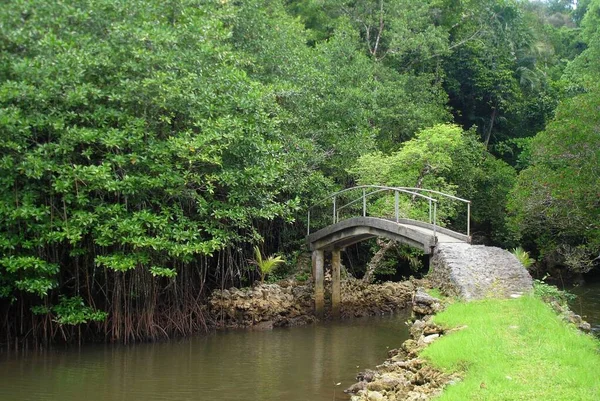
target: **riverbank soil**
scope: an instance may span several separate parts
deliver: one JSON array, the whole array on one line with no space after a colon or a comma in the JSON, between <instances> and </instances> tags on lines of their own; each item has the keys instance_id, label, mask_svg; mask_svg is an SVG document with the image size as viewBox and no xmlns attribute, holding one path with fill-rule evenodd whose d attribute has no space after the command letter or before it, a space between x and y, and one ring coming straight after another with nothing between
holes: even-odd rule
<instances>
[{"instance_id":1,"label":"riverbank soil","mask_svg":"<svg viewBox=\"0 0 600 401\"><path fill-rule=\"evenodd\" d=\"M573 325L567 324L552 310L551 306L534 297L526 296L516 299L492 299L467 303L453 303L432 319L434 323L444 328L463 327L463 329L444 336L421 352L420 356L434 367L446 372L457 372L462 376L461 380L445 388L439 401L487 400L600 400L600 342L592 337L581 332Z\"/></svg>"}]
</instances>

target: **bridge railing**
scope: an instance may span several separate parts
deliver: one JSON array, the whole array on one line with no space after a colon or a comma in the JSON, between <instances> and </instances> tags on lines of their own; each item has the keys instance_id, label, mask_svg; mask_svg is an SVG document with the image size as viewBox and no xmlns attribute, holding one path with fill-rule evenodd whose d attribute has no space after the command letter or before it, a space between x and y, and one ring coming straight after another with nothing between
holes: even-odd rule
<instances>
[{"instance_id":1,"label":"bridge railing","mask_svg":"<svg viewBox=\"0 0 600 401\"><path fill-rule=\"evenodd\" d=\"M421 216L420 220L426 220L433 225L434 236L439 225L438 216L438 205L441 199L446 199L466 204L467 213L466 234L470 237L470 227L471 201L438 191L424 188L379 186L375 185L364 185L345 189L334 193L316 203L308 210L307 225L307 233L311 234L311 219L319 208L329 208L330 218L324 220L319 212L321 223L327 225L336 223L348 217L354 217L358 215L367 216L369 203L374 198L387 203L390 191L394 194L393 209L393 216L388 215L382 217L393 218L398 222L401 217L400 204L400 196L410 196L410 203L426 202L428 215Z\"/></svg>"}]
</instances>

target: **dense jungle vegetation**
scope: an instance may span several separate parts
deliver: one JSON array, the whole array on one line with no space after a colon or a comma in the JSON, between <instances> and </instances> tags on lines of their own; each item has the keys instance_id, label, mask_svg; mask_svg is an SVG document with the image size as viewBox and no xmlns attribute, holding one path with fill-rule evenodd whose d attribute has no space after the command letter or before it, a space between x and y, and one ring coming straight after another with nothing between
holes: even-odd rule
<instances>
[{"instance_id":1,"label":"dense jungle vegetation","mask_svg":"<svg viewBox=\"0 0 600 401\"><path fill-rule=\"evenodd\" d=\"M211 288L249 284L261 277L249 260L257 244L265 254L281 253L288 262L284 269L294 270L294 259L304 248L306 207L332 191L359 183L429 187L473 200L473 240L507 247L521 245L537 259L538 272L586 273L598 266L600 243L600 0L547 0L361 0L127 0L13 0L0 7L0 343L7 345L88 339L125 342L194 333L211 326L204 302ZM445 221L450 225L460 217L449 214Z\"/></svg>"}]
</instances>

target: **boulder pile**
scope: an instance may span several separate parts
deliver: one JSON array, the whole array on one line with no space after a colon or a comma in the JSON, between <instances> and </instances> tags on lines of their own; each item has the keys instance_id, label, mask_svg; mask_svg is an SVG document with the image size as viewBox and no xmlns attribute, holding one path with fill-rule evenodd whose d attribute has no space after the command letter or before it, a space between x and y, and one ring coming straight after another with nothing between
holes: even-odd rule
<instances>
[{"instance_id":1,"label":"boulder pile","mask_svg":"<svg viewBox=\"0 0 600 401\"><path fill-rule=\"evenodd\" d=\"M235 328L252 327L256 329L266 329L274 327L300 325L310 323L316 320L314 313L314 289L312 283L301 283L290 281L284 281L277 284L261 284L251 288L233 288L213 291L209 303L211 315L216 322L218 328ZM341 282L341 317L357 317L379 315L393 312L405 308L410 305L415 286L414 282L388 282L381 284L369 284L353 278L349 278ZM325 298L328 305L331 301L330 286L326 286ZM329 305L325 310L330 310Z\"/></svg>"},{"instance_id":2,"label":"boulder pile","mask_svg":"<svg viewBox=\"0 0 600 401\"><path fill-rule=\"evenodd\" d=\"M387 282L380 284L369 284L357 279L350 278L342 282L341 291L341 313L342 317L357 317L378 315L390 313L408 307L410 304L412 295L415 289L415 285L412 281L398 282Z\"/></svg>"},{"instance_id":3,"label":"boulder pile","mask_svg":"<svg viewBox=\"0 0 600 401\"><path fill-rule=\"evenodd\" d=\"M429 400L439 394L446 385L459 379L457 376L445 374L429 365L422 359L418 355L421 350L441 336L447 334L444 329L431 321L431 315L442 309L441 301L430 296L421 290L417 290L413 297L413 311L414 321L410 329L410 339L406 340L399 349L389 350L389 358L374 370L367 370L357 375L357 382L345 391L352 394L351 401L398 401L402 400L415 401Z\"/></svg>"},{"instance_id":4,"label":"boulder pile","mask_svg":"<svg viewBox=\"0 0 600 401\"><path fill-rule=\"evenodd\" d=\"M214 291L209 301L211 314L217 322L217 326L221 328L238 328L245 327L266 328L306 324L314 321L313 310L314 306L312 285L293 285L261 284L251 288L233 288Z\"/></svg>"},{"instance_id":5,"label":"boulder pile","mask_svg":"<svg viewBox=\"0 0 600 401\"><path fill-rule=\"evenodd\" d=\"M550 302L550 305L559 316L564 320L569 323L573 324L580 330L586 333L590 333L592 330L592 326L579 315L575 313L566 305L562 305L555 300Z\"/></svg>"}]
</instances>

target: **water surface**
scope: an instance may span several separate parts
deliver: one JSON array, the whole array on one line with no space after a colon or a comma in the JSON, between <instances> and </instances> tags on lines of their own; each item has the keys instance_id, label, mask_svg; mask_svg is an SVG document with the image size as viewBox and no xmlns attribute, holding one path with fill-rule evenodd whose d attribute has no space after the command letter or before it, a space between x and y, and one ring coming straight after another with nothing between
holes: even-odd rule
<instances>
[{"instance_id":1,"label":"water surface","mask_svg":"<svg viewBox=\"0 0 600 401\"><path fill-rule=\"evenodd\" d=\"M397 348L408 336L407 313L394 316L351 320L267 331L234 331L217 333L212 335L168 342L127 346L85 346L80 349L50 351L42 354L18 355L0 355L0 401L36 400L85 401L111 400L116 401L190 400L239 401L328 401L349 399L341 391L352 384L357 371L380 364L387 356L387 348Z\"/></svg>"},{"instance_id":2,"label":"water surface","mask_svg":"<svg viewBox=\"0 0 600 401\"><path fill-rule=\"evenodd\" d=\"M570 307L573 311L581 316L592 325L592 329L597 336L600 336L600 282L594 282L575 287L569 290L571 292L578 296L574 301L570 303Z\"/></svg>"}]
</instances>

